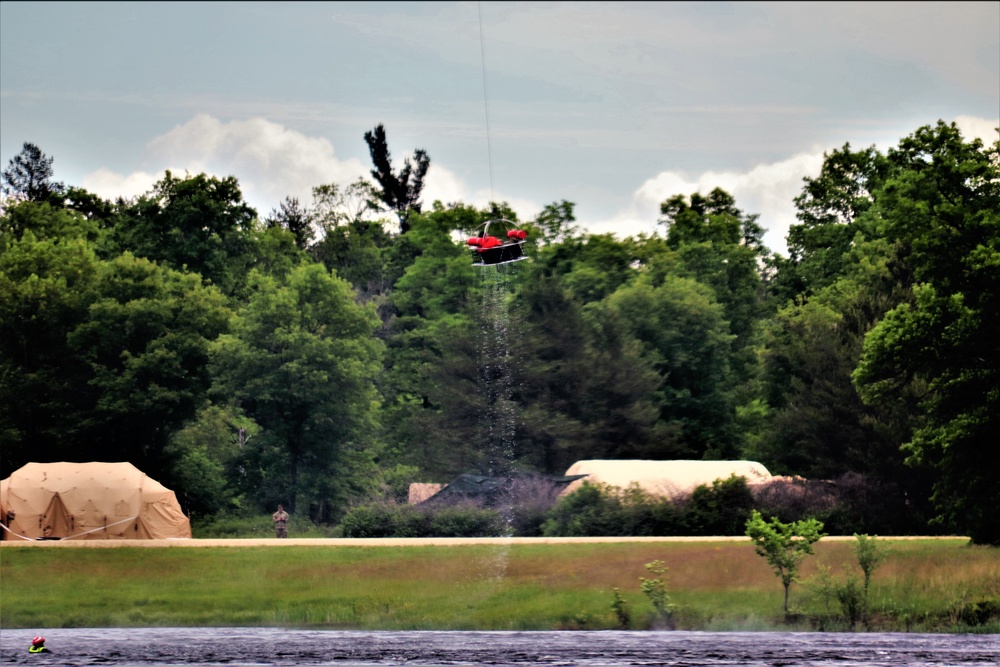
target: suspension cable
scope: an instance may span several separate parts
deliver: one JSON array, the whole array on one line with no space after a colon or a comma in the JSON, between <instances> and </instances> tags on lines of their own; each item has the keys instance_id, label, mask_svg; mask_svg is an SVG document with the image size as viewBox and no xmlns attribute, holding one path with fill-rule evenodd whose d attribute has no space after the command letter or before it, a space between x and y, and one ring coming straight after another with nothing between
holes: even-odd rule
<instances>
[{"instance_id":1,"label":"suspension cable","mask_svg":"<svg viewBox=\"0 0 1000 667\"><path fill-rule=\"evenodd\" d=\"M481 50L481 55L483 82L487 145L490 182L490 202L491 208L495 208L494 191L494 179L492 155L488 93L484 31L483 27L482 0L480 0L478 4Z\"/></svg>"}]
</instances>

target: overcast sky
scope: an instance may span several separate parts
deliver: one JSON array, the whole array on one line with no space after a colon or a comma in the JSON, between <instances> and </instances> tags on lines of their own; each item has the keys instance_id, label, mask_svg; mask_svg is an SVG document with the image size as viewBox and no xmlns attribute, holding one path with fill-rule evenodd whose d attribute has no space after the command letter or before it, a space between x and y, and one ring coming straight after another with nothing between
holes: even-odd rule
<instances>
[{"instance_id":1,"label":"overcast sky","mask_svg":"<svg viewBox=\"0 0 1000 667\"><path fill-rule=\"evenodd\" d=\"M508 202L526 219L548 203L565 199L576 203L578 223L588 230L625 236L657 230L659 203L670 196L721 187L735 195L740 209L759 214L769 248L782 252L802 177L817 174L825 151L844 145L890 147L921 125L956 121L964 134L994 141L1000 120L1000 3L815 3L605 3L591 2L223 3L0 2L0 160L4 167L28 140L54 158L55 178L109 197L144 193L167 170L237 176L247 200L263 217L288 195L309 203L314 185L350 183L371 170L364 132L383 122L396 165L418 148L428 151L432 165L423 199L486 205L491 199Z\"/></svg>"}]
</instances>

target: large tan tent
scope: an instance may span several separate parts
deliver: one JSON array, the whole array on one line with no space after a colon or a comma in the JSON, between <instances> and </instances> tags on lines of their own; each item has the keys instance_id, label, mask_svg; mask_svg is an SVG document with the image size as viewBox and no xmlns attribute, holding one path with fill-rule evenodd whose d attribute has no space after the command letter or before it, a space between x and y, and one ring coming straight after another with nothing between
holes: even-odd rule
<instances>
[{"instance_id":1,"label":"large tan tent","mask_svg":"<svg viewBox=\"0 0 1000 667\"><path fill-rule=\"evenodd\" d=\"M129 463L79 463L57 462L53 463L28 463L0 483L0 515L6 528L2 531L4 539L81 539L86 540L191 538L190 522L182 511L174 493Z\"/></svg>"},{"instance_id":2,"label":"large tan tent","mask_svg":"<svg viewBox=\"0 0 1000 667\"><path fill-rule=\"evenodd\" d=\"M772 476L761 463L750 461L671 460L665 461L640 460L585 460L574 463L566 472L566 476L577 475L588 475L584 479L575 481L564 490L561 495L572 493L585 482L598 483L623 488L635 484L648 493L669 498L690 493L699 485L709 485L717 479L725 479L734 474L745 477L750 484L764 483Z\"/></svg>"}]
</instances>

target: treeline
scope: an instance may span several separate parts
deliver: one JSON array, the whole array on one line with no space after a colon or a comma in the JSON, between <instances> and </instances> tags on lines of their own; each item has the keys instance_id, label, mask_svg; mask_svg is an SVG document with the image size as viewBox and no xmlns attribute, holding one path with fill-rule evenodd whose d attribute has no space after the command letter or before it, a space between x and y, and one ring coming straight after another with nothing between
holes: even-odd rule
<instances>
[{"instance_id":1,"label":"treeline","mask_svg":"<svg viewBox=\"0 0 1000 667\"><path fill-rule=\"evenodd\" d=\"M918 128L888 152L845 146L827 155L819 177L805 179L785 258L765 248L761 223L723 190L672 196L661 205L661 233L622 239L579 231L572 201L550 203L535 219L519 221L506 204L480 210L459 202L422 207L420 196L430 157L422 150L395 171L382 126L366 134L373 160L372 181L316 186L309 204L290 198L263 218L244 202L237 178L167 175L142 197L110 201L52 180L52 159L28 143L3 174L5 197L0 223L0 477L32 460L127 460L176 490L183 506L195 516L269 509L280 503L318 523L338 523L351 508L404 498L410 482L448 482L458 474L563 473L576 459L758 459L774 473L849 482L869 495L870 506L906 507L913 526L928 532L963 532L984 543L1000 544L1000 524L991 513L1000 503L1000 320L1000 145L965 140L953 124ZM530 261L494 268L474 267L462 238L497 216L527 229Z\"/></svg>"}]
</instances>

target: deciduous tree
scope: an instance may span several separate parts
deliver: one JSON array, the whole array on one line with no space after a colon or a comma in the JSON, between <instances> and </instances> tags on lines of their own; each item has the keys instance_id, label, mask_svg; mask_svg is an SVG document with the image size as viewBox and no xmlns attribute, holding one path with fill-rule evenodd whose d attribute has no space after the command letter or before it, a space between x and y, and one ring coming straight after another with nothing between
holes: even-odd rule
<instances>
[{"instance_id":1,"label":"deciduous tree","mask_svg":"<svg viewBox=\"0 0 1000 667\"><path fill-rule=\"evenodd\" d=\"M132 202L122 202L113 222L111 237L115 252L128 251L178 270L196 272L229 295L234 294L242 284L255 258L254 238L257 214L244 200L236 177L218 178L202 174L180 178L168 171L149 193Z\"/></svg>"},{"instance_id":2,"label":"deciduous tree","mask_svg":"<svg viewBox=\"0 0 1000 667\"><path fill-rule=\"evenodd\" d=\"M216 380L215 391L221 400L232 401L262 429L247 453L248 476L245 481L260 504L283 502L293 511L305 504L314 520L331 521L342 512L348 499L372 482L372 448L377 429L374 380L381 367L382 343L372 335L379 323L371 307L357 304L349 284L316 263L295 267L284 281L256 273L252 277L253 294L235 321L233 333L220 337L214 349L212 367Z\"/></svg>"},{"instance_id":3,"label":"deciduous tree","mask_svg":"<svg viewBox=\"0 0 1000 667\"><path fill-rule=\"evenodd\" d=\"M31 456L70 460L112 459L132 461L169 483L166 446L169 435L191 417L203 401L208 384L207 343L225 329L230 315L223 298L215 289L204 287L199 276L173 271L126 253L107 262L97 258L93 244L76 232L86 228L81 214L25 201L4 215L21 215L20 207L32 208L31 223L19 238L4 234L0 263L0 361L4 370L0 416L5 466L22 464ZM38 239L30 229L45 230L46 238Z\"/></svg>"},{"instance_id":4,"label":"deciduous tree","mask_svg":"<svg viewBox=\"0 0 1000 667\"><path fill-rule=\"evenodd\" d=\"M930 463L940 473L933 496L944 520L961 527L978 543L1000 544L1000 526L993 509L1000 504L1000 460L996 435L1000 430L1000 208L1000 141L985 149L980 140L964 141L955 125L939 124L921 128L888 154L894 171L877 196L879 221L887 238L899 247L901 260L909 266L915 282L912 299L893 308L866 338L863 353L854 378L864 399L875 404L893 404L902 390L916 380L926 383L927 391L920 405L926 417L906 446L913 461Z\"/></svg>"},{"instance_id":5,"label":"deciduous tree","mask_svg":"<svg viewBox=\"0 0 1000 667\"><path fill-rule=\"evenodd\" d=\"M788 601L790 584L797 580L798 568L804 558L813 553L812 545L823 537L823 524L815 519L808 519L785 524L774 518L766 523L757 510L753 510L746 524L746 534L753 541L756 553L765 558L781 581L784 589L784 611L787 616L789 610Z\"/></svg>"}]
</instances>

